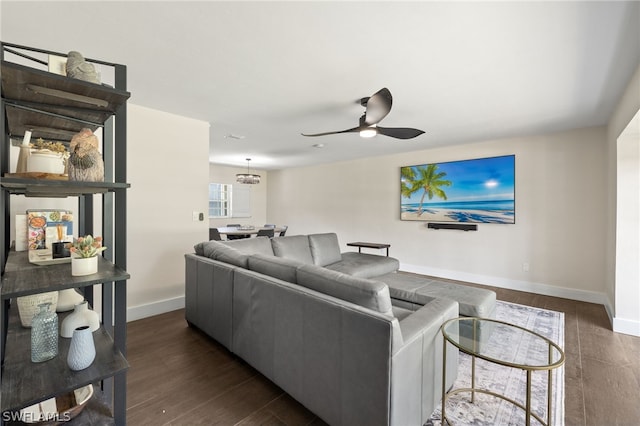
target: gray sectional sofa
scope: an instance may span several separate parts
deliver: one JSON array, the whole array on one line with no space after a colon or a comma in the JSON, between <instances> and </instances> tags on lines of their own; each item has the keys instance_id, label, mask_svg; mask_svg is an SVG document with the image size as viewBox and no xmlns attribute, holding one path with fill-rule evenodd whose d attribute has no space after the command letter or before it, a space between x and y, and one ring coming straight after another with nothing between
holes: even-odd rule
<instances>
[{"instance_id":1,"label":"gray sectional sofa","mask_svg":"<svg viewBox=\"0 0 640 426\"><path fill-rule=\"evenodd\" d=\"M412 276L397 273L399 262L394 258L354 252L341 253L336 233L267 238L263 237L230 241L209 241L195 245L195 253L186 254L186 320L239 356L330 425L423 425L430 416L441 398L443 341L438 329L443 322L459 315L460 304L451 298L431 296ZM448 345L446 383L450 387L457 374L457 350ZM489 298L462 301L475 310L491 310ZM381 278L396 284L393 291ZM406 275L409 281L404 281L400 275Z\"/></svg>"}]
</instances>

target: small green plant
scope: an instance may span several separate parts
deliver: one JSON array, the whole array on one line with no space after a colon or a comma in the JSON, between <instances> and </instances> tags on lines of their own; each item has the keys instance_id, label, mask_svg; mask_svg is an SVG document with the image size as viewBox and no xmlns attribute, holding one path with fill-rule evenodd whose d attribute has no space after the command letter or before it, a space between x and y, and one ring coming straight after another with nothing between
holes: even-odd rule
<instances>
[{"instance_id":1,"label":"small green plant","mask_svg":"<svg viewBox=\"0 0 640 426\"><path fill-rule=\"evenodd\" d=\"M107 248L102 246L102 237L95 237L95 238L90 235L85 235L87 236L77 238L73 243L70 249L71 253L75 253L78 257L87 258L96 256L103 251Z\"/></svg>"}]
</instances>

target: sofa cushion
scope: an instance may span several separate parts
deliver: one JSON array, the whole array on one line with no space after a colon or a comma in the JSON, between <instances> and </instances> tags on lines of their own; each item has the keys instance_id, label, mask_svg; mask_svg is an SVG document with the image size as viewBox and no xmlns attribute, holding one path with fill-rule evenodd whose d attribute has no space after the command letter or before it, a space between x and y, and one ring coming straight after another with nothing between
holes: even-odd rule
<instances>
[{"instance_id":1,"label":"sofa cushion","mask_svg":"<svg viewBox=\"0 0 640 426\"><path fill-rule=\"evenodd\" d=\"M248 269L276 278L292 283L297 283L297 268L305 264L290 259L273 256L265 256L260 254L256 254L249 257L248 262Z\"/></svg>"},{"instance_id":2,"label":"sofa cushion","mask_svg":"<svg viewBox=\"0 0 640 426\"><path fill-rule=\"evenodd\" d=\"M387 285L377 281L355 277L338 272L329 270L315 265L303 265L298 268L297 275L298 284L311 289L367 308L393 317L390 294Z\"/></svg>"},{"instance_id":3,"label":"sofa cushion","mask_svg":"<svg viewBox=\"0 0 640 426\"><path fill-rule=\"evenodd\" d=\"M314 264L320 266L325 266L342 260L338 239L336 233L325 233L321 234L312 234L308 235L309 243Z\"/></svg>"},{"instance_id":4,"label":"sofa cushion","mask_svg":"<svg viewBox=\"0 0 640 426\"><path fill-rule=\"evenodd\" d=\"M459 312L461 316L482 317L489 318L493 316L496 302L496 293L491 290L464 285L407 273L393 273L376 277L376 279L387 284L393 298L426 305L425 298L445 298L457 301L459 305Z\"/></svg>"},{"instance_id":5,"label":"sofa cushion","mask_svg":"<svg viewBox=\"0 0 640 426\"><path fill-rule=\"evenodd\" d=\"M206 240L205 242L201 242L195 245L194 246L195 255L204 256L204 246L208 243Z\"/></svg>"},{"instance_id":6,"label":"sofa cushion","mask_svg":"<svg viewBox=\"0 0 640 426\"><path fill-rule=\"evenodd\" d=\"M240 267L247 268L249 255L246 254L232 247L226 245L218 241L209 241L203 245L203 255L212 259L231 264Z\"/></svg>"},{"instance_id":7,"label":"sofa cushion","mask_svg":"<svg viewBox=\"0 0 640 426\"><path fill-rule=\"evenodd\" d=\"M249 255L256 254L261 254L266 255L273 256L273 250L270 242L268 238L247 238L245 239L241 239L224 241L220 243L232 247L244 253Z\"/></svg>"},{"instance_id":8,"label":"sofa cushion","mask_svg":"<svg viewBox=\"0 0 640 426\"><path fill-rule=\"evenodd\" d=\"M324 266L329 269L357 277L368 278L375 277L399 270L399 262L396 258L363 253L353 252L344 252L341 256L341 261Z\"/></svg>"},{"instance_id":9,"label":"sofa cushion","mask_svg":"<svg viewBox=\"0 0 640 426\"><path fill-rule=\"evenodd\" d=\"M293 236L277 237L270 239L270 240L275 256L283 257L307 264L313 264L313 260L309 243L309 238L305 235L297 235Z\"/></svg>"},{"instance_id":10,"label":"sofa cushion","mask_svg":"<svg viewBox=\"0 0 640 426\"><path fill-rule=\"evenodd\" d=\"M199 255L211 258L213 259L213 253L215 249L220 247L223 245L218 241L211 240L213 241L206 241L198 244L194 246L196 254Z\"/></svg>"}]
</instances>

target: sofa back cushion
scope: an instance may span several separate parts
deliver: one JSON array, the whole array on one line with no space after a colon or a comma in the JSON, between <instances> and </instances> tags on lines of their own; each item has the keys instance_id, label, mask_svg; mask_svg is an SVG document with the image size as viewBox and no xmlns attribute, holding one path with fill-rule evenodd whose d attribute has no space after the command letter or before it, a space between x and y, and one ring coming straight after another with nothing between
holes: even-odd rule
<instances>
[{"instance_id":1,"label":"sofa back cushion","mask_svg":"<svg viewBox=\"0 0 640 426\"><path fill-rule=\"evenodd\" d=\"M261 254L269 256L273 256L274 253L270 242L268 238L245 238L247 239L228 240L221 243L223 244L232 247L240 251L245 254L249 255L256 254Z\"/></svg>"},{"instance_id":2,"label":"sofa back cushion","mask_svg":"<svg viewBox=\"0 0 640 426\"><path fill-rule=\"evenodd\" d=\"M292 283L297 283L297 268L305 264L290 259L273 256L265 256L260 254L256 254L249 257L248 262L248 269L285 281Z\"/></svg>"},{"instance_id":3,"label":"sofa back cushion","mask_svg":"<svg viewBox=\"0 0 640 426\"><path fill-rule=\"evenodd\" d=\"M320 266L325 266L333 263L340 262L342 258L337 236L335 233L325 233L321 234L312 234L308 235L309 243L314 264Z\"/></svg>"},{"instance_id":4,"label":"sofa back cushion","mask_svg":"<svg viewBox=\"0 0 640 426\"><path fill-rule=\"evenodd\" d=\"M200 256L204 256L204 248L207 243L208 245L208 241L204 241L204 242L197 243L194 247L195 254Z\"/></svg>"},{"instance_id":5,"label":"sofa back cushion","mask_svg":"<svg viewBox=\"0 0 640 426\"><path fill-rule=\"evenodd\" d=\"M298 268L297 273L297 280L299 285L364 307L393 317L391 301L388 287L386 284L373 280L355 277L313 265L303 265Z\"/></svg>"},{"instance_id":6,"label":"sofa back cushion","mask_svg":"<svg viewBox=\"0 0 640 426\"><path fill-rule=\"evenodd\" d=\"M275 256L282 257L307 264L314 264L309 243L308 235L295 235L295 236L275 237L270 240Z\"/></svg>"},{"instance_id":7,"label":"sofa back cushion","mask_svg":"<svg viewBox=\"0 0 640 426\"><path fill-rule=\"evenodd\" d=\"M203 252L203 256L216 260L227 263L244 268L247 268L249 255L242 252L232 247L226 245L218 241L210 241L202 245Z\"/></svg>"}]
</instances>

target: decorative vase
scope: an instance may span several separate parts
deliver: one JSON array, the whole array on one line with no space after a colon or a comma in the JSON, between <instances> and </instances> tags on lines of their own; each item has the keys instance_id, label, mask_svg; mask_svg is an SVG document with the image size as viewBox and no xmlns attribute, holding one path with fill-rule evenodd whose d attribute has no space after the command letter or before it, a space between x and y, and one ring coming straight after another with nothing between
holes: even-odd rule
<instances>
[{"instance_id":1,"label":"decorative vase","mask_svg":"<svg viewBox=\"0 0 640 426\"><path fill-rule=\"evenodd\" d=\"M54 313L56 310L58 299L58 294L58 291L49 292L26 296L20 297L17 298L17 302L18 310L22 326L28 328L32 326L32 320L34 316L39 310L39 305L43 303L49 303L49 309Z\"/></svg>"},{"instance_id":2,"label":"decorative vase","mask_svg":"<svg viewBox=\"0 0 640 426\"><path fill-rule=\"evenodd\" d=\"M74 309L75 305L81 303L85 298L74 289L72 288L70 289L60 290L58 293L58 298L56 312L66 312Z\"/></svg>"},{"instance_id":3,"label":"decorative vase","mask_svg":"<svg viewBox=\"0 0 640 426\"><path fill-rule=\"evenodd\" d=\"M56 313L49 310L51 303L44 303L39 305L40 311L33 317L31 333L31 361L36 363L46 361L55 357L58 353L58 318Z\"/></svg>"},{"instance_id":4,"label":"decorative vase","mask_svg":"<svg viewBox=\"0 0 640 426\"><path fill-rule=\"evenodd\" d=\"M72 257L71 262L71 276L82 276L97 273L98 269L98 259L97 255L92 257L85 258L77 257Z\"/></svg>"},{"instance_id":5,"label":"decorative vase","mask_svg":"<svg viewBox=\"0 0 640 426\"><path fill-rule=\"evenodd\" d=\"M82 370L90 366L96 355L95 346L93 336L89 326L81 326L74 330L67 358L67 363L70 369L76 371Z\"/></svg>"},{"instance_id":6,"label":"decorative vase","mask_svg":"<svg viewBox=\"0 0 640 426\"><path fill-rule=\"evenodd\" d=\"M66 338L72 338L74 330L82 326L89 326L92 333L100 327L100 322L98 313L89 309L89 305L87 301L83 301L75 306L74 312L68 315L62 322L60 329L60 336Z\"/></svg>"}]
</instances>

